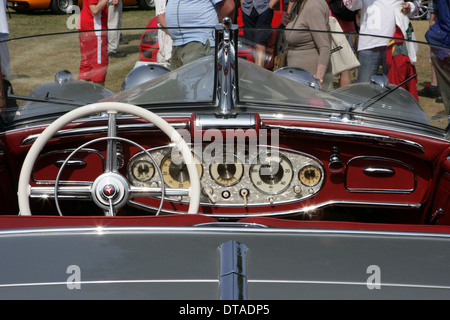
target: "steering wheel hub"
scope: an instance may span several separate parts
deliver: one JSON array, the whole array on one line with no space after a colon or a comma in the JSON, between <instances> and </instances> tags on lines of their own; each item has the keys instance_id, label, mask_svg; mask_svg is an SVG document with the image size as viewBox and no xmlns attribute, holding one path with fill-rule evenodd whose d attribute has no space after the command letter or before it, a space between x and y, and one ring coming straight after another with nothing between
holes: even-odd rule
<instances>
[{"instance_id":1,"label":"steering wheel hub","mask_svg":"<svg viewBox=\"0 0 450 320\"><path fill-rule=\"evenodd\" d=\"M91 192L92 194L92 198L97 205L105 210L110 208L111 204L116 211L117 210L123 207L127 203L129 196L129 190L128 183L126 179L120 175L116 173L105 173L101 175L94 181Z\"/></svg>"}]
</instances>

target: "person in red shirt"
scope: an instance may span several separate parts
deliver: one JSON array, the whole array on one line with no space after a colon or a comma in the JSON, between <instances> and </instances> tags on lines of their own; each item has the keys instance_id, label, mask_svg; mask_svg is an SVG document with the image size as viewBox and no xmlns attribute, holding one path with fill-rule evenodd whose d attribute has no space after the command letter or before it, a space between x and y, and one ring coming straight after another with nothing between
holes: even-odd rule
<instances>
[{"instance_id":1,"label":"person in red shirt","mask_svg":"<svg viewBox=\"0 0 450 320\"><path fill-rule=\"evenodd\" d=\"M93 82L104 86L106 77L108 61L108 55L107 48L108 42L106 29L107 29L108 16L107 9L108 5L111 0L84 0L83 7L80 14L79 23L79 33L81 57L79 79ZM112 0L112 4L117 3L119 0Z\"/></svg>"}]
</instances>

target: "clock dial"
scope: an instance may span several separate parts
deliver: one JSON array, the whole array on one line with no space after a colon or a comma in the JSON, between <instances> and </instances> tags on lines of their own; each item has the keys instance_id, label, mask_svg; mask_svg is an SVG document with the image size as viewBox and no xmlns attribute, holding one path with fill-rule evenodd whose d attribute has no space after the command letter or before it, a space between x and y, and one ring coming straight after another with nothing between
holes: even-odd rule
<instances>
[{"instance_id":1,"label":"clock dial","mask_svg":"<svg viewBox=\"0 0 450 320\"><path fill-rule=\"evenodd\" d=\"M321 180L322 176L322 172L321 171L317 166L313 165L310 164L305 166L300 169L299 174L299 179L303 185L308 186L314 186L318 184Z\"/></svg>"}]
</instances>

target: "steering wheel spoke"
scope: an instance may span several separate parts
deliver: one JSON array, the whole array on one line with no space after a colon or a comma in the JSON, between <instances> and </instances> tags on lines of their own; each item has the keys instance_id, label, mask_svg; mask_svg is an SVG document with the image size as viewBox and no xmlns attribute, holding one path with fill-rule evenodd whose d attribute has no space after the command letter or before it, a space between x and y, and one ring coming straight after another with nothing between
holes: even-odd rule
<instances>
[{"instance_id":1,"label":"steering wheel spoke","mask_svg":"<svg viewBox=\"0 0 450 320\"><path fill-rule=\"evenodd\" d=\"M91 199L91 185L87 186L62 186L58 187L58 198L61 199ZM55 187L51 186L34 186L30 188L30 198L53 199L55 198Z\"/></svg>"},{"instance_id":2,"label":"steering wheel spoke","mask_svg":"<svg viewBox=\"0 0 450 320\"><path fill-rule=\"evenodd\" d=\"M107 142L106 163L105 172L117 172L118 168L117 149L117 141L113 138L117 138L116 112L108 112L108 138Z\"/></svg>"},{"instance_id":3,"label":"steering wheel spoke","mask_svg":"<svg viewBox=\"0 0 450 320\"><path fill-rule=\"evenodd\" d=\"M163 195L163 189L159 187L141 187L131 186L130 189L130 198L143 197L156 197L161 196L162 193ZM189 189L179 188L165 188L164 191L164 195L167 196L188 196L189 194Z\"/></svg>"}]
</instances>

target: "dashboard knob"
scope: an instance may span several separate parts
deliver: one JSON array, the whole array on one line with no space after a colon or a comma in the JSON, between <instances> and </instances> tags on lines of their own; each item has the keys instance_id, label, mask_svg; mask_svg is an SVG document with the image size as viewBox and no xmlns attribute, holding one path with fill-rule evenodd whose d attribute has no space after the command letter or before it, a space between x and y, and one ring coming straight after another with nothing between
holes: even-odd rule
<instances>
[{"instance_id":1,"label":"dashboard knob","mask_svg":"<svg viewBox=\"0 0 450 320\"><path fill-rule=\"evenodd\" d=\"M341 160L340 152L338 148L333 146L332 153L330 156L329 163L328 167L331 173L336 174L341 173L344 171L345 167L345 165Z\"/></svg>"}]
</instances>

